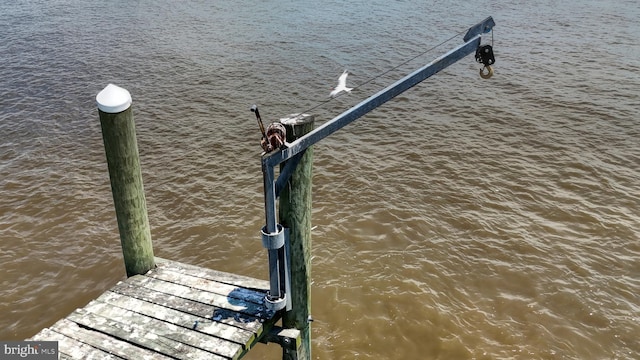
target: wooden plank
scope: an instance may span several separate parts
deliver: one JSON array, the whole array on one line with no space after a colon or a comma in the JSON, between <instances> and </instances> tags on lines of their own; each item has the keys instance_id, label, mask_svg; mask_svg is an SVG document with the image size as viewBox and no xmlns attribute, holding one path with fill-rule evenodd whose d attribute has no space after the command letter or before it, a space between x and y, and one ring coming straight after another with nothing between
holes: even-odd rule
<instances>
[{"instance_id":1,"label":"wooden plank","mask_svg":"<svg viewBox=\"0 0 640 360\"><path fill-rule=\"evenodd\" d=\"M77 324L67 319L63 319L54 325L53 330L63 335L101 351L113 354L116 359L127 358L149 360L167 360L171 358L134 345L126 341L112 337L103 333L89 329L81 327ZM79 351L80 358L84 358L85 351ZM70 350L75 352L75 347Z\"/></svg>"},{"instance_id":2,"label":"wooden plank","mask_svg":"<svg viewBox=\"0 0 640 360\"><path fill-rule=\"evenodd\" d=\"M269 288L269 283L265 280L261 280L241 275L224 272L206 268L155 257L158 268L165 268L177 272L193 276L216 280L217 281L249 289L259 290L266 292Z\"/></svg>"},{"instance_id":3,"label":"wooden plank","mask_svg":"<svg viewBox=\"0 0 640 360\"><path fill-rule=\"evenodd\" d=\"M156 335L198 348L212 353L224 358L234 358L242 352L243 345L196 331L191 328L187 328L140 314L136 312L118 307L108 303L93 300L83 310L120 323L127 324L145 329L152 332Z\"/></svg>"},{"instance_id":4,"label":"wooden plank","mask_svg":"<svg viewBox=\"0 0 640 360\"><path fill-rule=\"evenodd\" d=\"M145 276L161 280L183 285L221 295L251 302L261 305L264 303L265 292L258 291L239 287L236 285L232 285L222 282L217 279L214 280L177 272L165 267L146 273Z\"/></svg>"},{"instance_id":5,"label":"wooden plank","mask_svg":"<svg viewBox=\"0 0 640 360\"><path fill-rule=\"evenodd\" d=\"M107 303L120 308L133 311L137 313L170 323L185 328L222 338L236 343L244 345L250 342L255 338L255 334L251 331L230 325L214 321L209 318L189 314L153 303L123 295L115 292L106 292L99 297L96 301Z\"/></svg>"},{"instance_id":6,"label":"wooden plank","mask_svg":"<svg viewBox=\"0 0 640 360\"><path fill-rule=\"evenodd\" d=\"M77 340L72 336L68 336L57 331L58 328L64 328L68 324L66 320L62 319L52 326L52 328L44 329L33 337L32 340L53 341L57 341L58 343L59 359L122 359L117 356L109 353ZM76 326L76 324L70 323Z\"/></svg>"},{"instance_id":7,"label":"wooden plank","mask_svg":"<svg viewBox=\"0 0 640 360\"><path fill-rule=\"evenodd\" d=\"M176 296L210 305L255 317L265 319L269 319L274 316L268 311L265 306L234 298L207 292L199 291L190 287L170 282L160 280L149 277L135 276L126 280L127 283L167 294Z\"/></svg>"},{"instance_id":8,"label":"wooden plank","mask_svg":"<svg viewBox=\"0 0 640 360\"><path fill-rule=\"evenodd\" d=\"M174 309L180 311L197 316L213 320L254 332L256 335L260 335L262 330L262 324L260 319L244 314L236 313L230 310L220 308L207 304L155 291L130 283L133 278L129 278L126 282L122 282L113 287L110 291Z\"/></svg>"},{"instance_id":9,"label":"wooden plank","mask_svg":"<svg viewBox=\"0 0 640 360\"><path fill-rule=\"evenodd\" d=\"M149 349L167 356L179 359L224 359L223 357L215 355L211 353L183 343L155 334L153 328L147 328L132 324L123 323L94 314L83 309L78 309L67 317L67 319L87 328L91 328L109 335Z\"/></svg>"}]
</instances>

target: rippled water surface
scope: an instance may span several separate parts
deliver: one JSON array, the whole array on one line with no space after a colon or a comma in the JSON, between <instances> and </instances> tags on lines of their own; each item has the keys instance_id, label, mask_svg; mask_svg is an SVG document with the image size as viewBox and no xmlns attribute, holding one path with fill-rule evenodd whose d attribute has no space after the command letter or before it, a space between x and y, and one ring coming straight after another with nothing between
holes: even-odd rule
<instances>
[{"instance_id":1,"label":"rippled water surface","mask_svg":"<svg viewBox=\"0 0 640 360\"><path fill-rule=\"evenodd\" d=\"M471 55L318 144L315 149L313 211L313 358L323 359L640 359L640 118L640 32L638 3L629 0L593 1L316 1L120 1L32 0L0 3L0 340L24 339L90 301L125 276L94 95L111 82L131 91L152 234L156 256L267 279L267 259L258 234L264 222L258 127L248 108L256 102L268 121L312 108L318 125L462 42L461 35L433 48L491 14L497 23L493 36L496 59L494 78L482 80ZM353 93L322 104L343 69L350 69ZM260 345L247 356L251 359L279 358L279 347Z\"/></svg>"}]
</instances>

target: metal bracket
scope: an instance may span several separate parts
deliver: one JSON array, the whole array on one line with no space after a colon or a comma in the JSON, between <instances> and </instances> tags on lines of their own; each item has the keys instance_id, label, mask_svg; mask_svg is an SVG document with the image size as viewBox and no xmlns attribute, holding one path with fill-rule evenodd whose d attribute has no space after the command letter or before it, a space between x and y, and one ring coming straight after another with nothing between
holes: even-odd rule
<instances>
[{"instance_id":1,"label":"metal bracket","mask_svg":"<svg viewBox=\"0 0 640 360\"><path fill-rule=\"evenodd\" d=\"M299 349L301 345L301 334L300 330L294 329L288 329L274 326L269 332L262 337L260 341L265 344L270 343L276 343L280 345L286 353L295 355L288 358L292 359L297 359L297 354Z\"/></svg>"},{"instance_id":2,"label":"metal bracket","mask_svg":"<svg viewBox=\"0 0 640 360\"><path fill-rule=\"evenodd\" d=\"M468 30L463 39L466 42L476 36L481 35L484 33L488 33L492 30L495 25L495 22L491 16L485 19L481 22L473 26Z\"/></svg>"},{"instance_id":3,"label":"metal bracket","mask_svg":"<svg viewBox=\"0 0 640 360\"><path fill-rule=\"evenodd\" d=\"M266 233L266 225L261 229L262 241L263 246L269 251L270 257L270 266L274 266L276 270L272 275L278 277L278 290L276 297L270 290L265 298L265 306L271 311L278 311L284 308L288 311L292 309L290 292L291 290L290 281L291 275L289 229L277 224L275 233ZM277 259L277 264L272 263Z\"/></svg>"},{"instance_id":4,"label":"metal bracket","mask_svg":"<svg viewBox=\"0 0 640 360\"><path fill-rule=\"evenodd\" d=\"M291 251L290 233L289 228L284 228L284 237L285 243L283 251L284 259L282 259L282 263L284 267L282 272L284 277L283 281L284 283L284 288L286 305L285 307L286 311L292 311L291 280Z\"/></svg>"},{"instance_id":5,"label":"metal bracket","mask_svg":"<svg viewBox=\"0 0 640 360\"><path fill-rule=\"evenodd\" d=\"M268 311L275 312L281 310L286 307L287 301L287 297L285 293L278 297L274 296L273 296L269 293L264 299L265 307L266 307Z\"/></svg>"},{"instance_id":6,"label":"metal bracket","mask_svg":"<svg viewBox=\"0 0 640 360\"><path fill-rule=\"evenodd\" d=\"M285 243L284 229L279 223L276 227L276 232L272 233L266 233L266 226L262 228L261 232L262 236L262 241L263 247L269 250L277 250L283 247Z\"/></svg>"},{"instance_id":7,"label":"metal bracket","mask_svg":"<svg viewBox=\"0 0 640 360\"><path fill-rule=\"evenodd\" d=\"M280 172L275 184L275 190L276 198L278 198L282 190L287 183L303 156L306 151L306 149L299 153L294 156L286 162Z\"/></svg>"}]
</instances>

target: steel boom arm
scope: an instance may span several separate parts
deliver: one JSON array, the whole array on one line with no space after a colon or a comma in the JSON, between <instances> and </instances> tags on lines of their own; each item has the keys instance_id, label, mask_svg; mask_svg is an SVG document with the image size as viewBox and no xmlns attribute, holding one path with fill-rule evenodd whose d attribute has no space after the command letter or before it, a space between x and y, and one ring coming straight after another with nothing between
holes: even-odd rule
<instances>
[{"instance_id":1,"label":"steel boom arm","mask_svg":"<svg viewBox=\"0 0 640 360\"><path fill-rule=\"evenodd\" d=\"M426 65L392 84L315 129L306 135L289 144L289 146L278 151L267 154L263 157L263 164L270 166L275 166L285 161L371 111L447 67L455 63L466 56L476 51L480 43L482 34L490 31L496 23L490 17L471 28L465 37L465 43L457 47Z\"/></svg>"}]
</instances>

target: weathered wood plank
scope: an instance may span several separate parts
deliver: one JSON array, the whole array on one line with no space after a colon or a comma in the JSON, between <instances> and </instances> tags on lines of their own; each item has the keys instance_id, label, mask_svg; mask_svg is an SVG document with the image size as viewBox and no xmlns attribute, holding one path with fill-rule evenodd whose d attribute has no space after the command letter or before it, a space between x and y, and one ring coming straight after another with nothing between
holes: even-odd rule
<instances>
[{"instance_id":1,"label":"weathered wood plank","mask_svg":"<svg viewBox=\"0 0 640 360\"><path fill-rule=\"evenodd\" d=\"M240 344L244 345L251 341L255 338L255 334L251 331L230 325L216 322L208 318L189 314L167 307L113 292L106 292L96 299L96 301L107 303L120 308L133 311L137 313L174 324L182 327L225 339Z\"/></svg>"},{"instance_id":2,"label":"weathered wood plank","mask_svg":"<svg viewBox=\"0 0 640 360\"><path fill-rule=\"evenodd\" d=\"M167 294L173 295L207 304L264 319L273 317L267 310L265 306L235 298L197 290L187 286L143 276L136 276L128 279L127 283Z\"/></svg>"},{"instance_id":3,"label":"weathered wood plank","mask_svg":"<svg viewBox=\"0 0 640 360\"><path fill-rule=\"evenodd\" d=\"M214 306L168 294L147 289L130 283L133 278L129 278L126 282L122 282L113 287L110 291L167 307L193 315L213 320L251 331L257 335L261 335L262 323L258 318L244 314L240 314L226 309L222 309Z\"/></svg>"},{"instance_id":4,"label":"weathered wood plank","mask_svg":"<svg viewBox=\"0 0 640 360\"><path fill-rule=\"evenodd\" d=\"M101 350L90 345L77 340L72 336L68 336L57 331L57 329L66 326L66 320L63 319L52 326L52 328L44 329L33 337L32 340L51 341L57 341L58 343L59 359L122 359L117 356Z\"/></svg>"},{"instance_id":5,"label":"weathered wood plank","mask_svg":"<svg viewBox=\"0 0 640 360\"><path fill-rule=\"evenodd\" d=\"M156 335L198 348L205 350L224 358L234 358L241 353L243 346L240 344L189 329L167 322L150 317L103 302L94 300L85 306L83 310L120 323L127 324L135 324L135 326L146 330L152 332Z\"/></svg>"},{"instance_id":6,"label":"weathered wood plank","mask_svg":"<svg viewBox=\"0 0 640 360\"><path fill-rule=\"evenodd\" d=\"M175 283L210 292L221 295L251 302L261 305L264 303L264 299L266 292L252 290L221 282L217 279L213 280L174 271L166 267L162 267L149 272L145 276L161 280Z\"/></svg>"},{"instance_id":7,"label":"weathered wood plank","mask_svg":"<svg viewBox=\"0 0 640 360\"><path fill-rule=\"evenodd\" d=\"M177 341L155 334L152 329L142 327L135 324L127 324L116 321L94 314L83 309L77 309L66 318L80 325L100 331L115 337L152 350L170 357L181 359L225 359L222 357L211 353Z\"/></svg>"},{"instance_id":8,"label":"weathered wood plank","mask_svg":"<svg viewBox=\"0 0 640 360\"><path fill-rule=\"evenodd\" d=\"M156 263L159 268L165 268L177 272L193 276L216 280L217 281L249 289L264 291L269 290L269 283L265 280L261 280L241 275L224 272L192 265L164 259L156 257Z\"/></svg>"},{"instance_id":9,"label":"weathered wood plank","mask_svg":"<svg viewBox=\"0 0 640 360\"><path fill-rule=\"evenodd\" d=\"M87 345L89 345L98 350L113 354L115 358L119 359L124 358L129 358L145 360L167 360L171 358L134 345L126 341L112 337L103 333L89 329L81 327L77 324L67 319L63 319L53 326L52 330ZM76 358L81 359L85 358L85 351L79 351ZM76 351L76 348L69 348L69 351Z\"/></svg>"}]
</instances>

